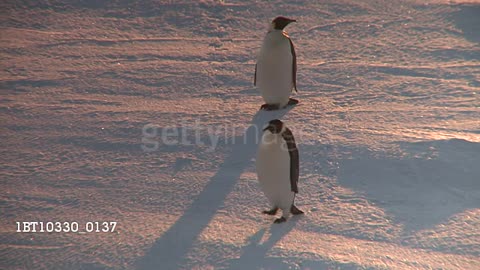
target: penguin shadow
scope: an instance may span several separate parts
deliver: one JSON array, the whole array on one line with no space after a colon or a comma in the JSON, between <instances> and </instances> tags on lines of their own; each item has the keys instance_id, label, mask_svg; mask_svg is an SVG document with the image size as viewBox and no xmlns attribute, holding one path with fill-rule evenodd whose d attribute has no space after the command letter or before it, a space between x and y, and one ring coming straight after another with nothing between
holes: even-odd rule
<instances>
[{"instance_id":1,"label":"penguin shadow","mask_svg":"<svg viewBox=\"0 0 480 270\"><path fill-rule=\"evenodd\" d=\"M242 248L240 257L237 259L232 259L227 269L233 270L254 269L273 269L289 269L287 265L284 263L282 258L267 258L267 254L276 244L278 242L293 229L301 217L292 217L288 222L281 224L272 224L269 229L263 228L250 237L246 246ZM267 239L261 243L264 238L267 230L270 234Z\"/></svg>"},{"instance_id":2,"label":"penguin shadow","mask_svg":"<svg viewBox=\"0 0 480 270\"><path fill-rule=\"evenodd\" d=\"M151 248L147 251L145 256L139 259L136 264L136 269L144 270L157 269L178 269L186 263L185 259L201 232L206 228L233 188L240 176L246 168L252 164L252 159L256 153L258 144L261 139L263 128L271 119L280 119L290 111L293 107L289 107L281 110L271 111L258 111L251 120L250 125L244 133L233 138L231 146L232 151L228 151L228 155L220 166L217 172L211 178L202 191L193 201L180 218L164 233L154 243Z\"/></svg>"}]
</instances>

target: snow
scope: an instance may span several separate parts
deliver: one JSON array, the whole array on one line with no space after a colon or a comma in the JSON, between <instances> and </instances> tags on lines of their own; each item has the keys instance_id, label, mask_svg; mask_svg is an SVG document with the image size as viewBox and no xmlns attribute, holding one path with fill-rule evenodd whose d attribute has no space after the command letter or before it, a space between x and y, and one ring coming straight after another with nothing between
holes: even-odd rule
<instances>
[{"instance_id":1,"label":"snow","mask_svg":"<svg viewBox=\"0 0 480 270\"><path fill-rule=\"evenodd\" d=\"M79 2L67 4L56 1L5 1L0 4L0 51L2 59L0 113L1 176L0 269L480 269L480 100L480 7L478 1L344 1L197 1ZM301 169L297 205L306 214L275 225L272 217L260 214L269 206L257 182L254 163L261 128L273 118L282 119L293 131L300 151ZM279 14L298 19L286 28L297 48L299 106L274 112L258 111L263 101L253 85L254 61L269 21ZM71 222L117 221L117 230L106 233L18 233L16 221Z\"/></svg>"}]
</instances>

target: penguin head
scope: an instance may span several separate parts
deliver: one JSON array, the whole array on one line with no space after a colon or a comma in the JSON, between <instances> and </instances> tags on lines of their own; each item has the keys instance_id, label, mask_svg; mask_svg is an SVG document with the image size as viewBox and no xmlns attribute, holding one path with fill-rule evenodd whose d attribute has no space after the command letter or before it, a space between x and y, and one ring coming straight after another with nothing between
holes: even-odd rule
<instances>
[{"instance_id":1,"label":"penguin head","mask_svg":"<svg viewBox=\"0 0 480 270\"><path fill-rule=\"evenodd\" d=\"M275 119L270 121L269 121L268 125L263 129L264 132L268 130L269 131L273 134L280 134L284 129L284 123L281 121L277 119Z\"/></svg>"},{"instance_id":2,"label":"penguin head","mask_svg":"<svg viewBox=\"0 0 480 270\"><path fill-rule=\"evenodd\" d=\"M278 16L280 17L276 17L272 22L272 25L273 29L279 30L283 30L288 24L292 22L296 22L296 20L287 18L282 16Z\"/></svg>"}]
</instances>

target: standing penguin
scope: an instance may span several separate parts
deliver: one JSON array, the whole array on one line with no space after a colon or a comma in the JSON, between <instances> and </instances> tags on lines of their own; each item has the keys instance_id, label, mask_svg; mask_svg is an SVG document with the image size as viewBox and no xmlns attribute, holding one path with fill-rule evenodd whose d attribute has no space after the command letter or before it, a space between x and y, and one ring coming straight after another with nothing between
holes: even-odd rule
<instances>
[{"instance_id":1,"label":"standing penguin","mask_svg":"<svg viewBox=\"0 0 480 270\"><path fill-rule=\"evenodd\" d=\"M289 105L294 105L298 103L298 100L289 98L292 90L298 92L296 86L296 76L297 68L295 48L287 33L283 29L292 22L296 22L296 20L287 18L280 16L273 20L265 37L256 63L255 70L254 85L259 87L262 96L266 104L261 105L261 109L270 110L275 110L283 108Z\"/></svg>"},{"instance_id":2,"label":"standing penguin","mask_svg":"<svg viewBox=\"0 0 480 270\"><path fill-rule=\"evenodd\" d=\"M286 221L290 213L297 215L304 213L294 205L295 194L298 193L299 165L299 155L292 132L286 127L282 121L276 119L270 121L268 125L264 130L257 154L256 165L259 183L263 191L271 205L271 209L267 211L263 211L264 214L275 215L280 207L283 213L281 218L277 218L274 222L279 223Z\"/></svg>"}]
</instances>

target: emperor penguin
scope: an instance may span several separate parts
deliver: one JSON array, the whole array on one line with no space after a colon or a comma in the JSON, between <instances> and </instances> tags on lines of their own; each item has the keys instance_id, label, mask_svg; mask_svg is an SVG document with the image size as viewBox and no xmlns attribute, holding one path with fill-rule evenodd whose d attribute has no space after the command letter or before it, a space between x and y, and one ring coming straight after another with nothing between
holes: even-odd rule
<instances>
[{"instance_id":1,"label":"emperor penguin","mask_svg":"<svg viewBox=\"0 0 480 270\"><path fill-rule=\"evenodd\" d=\"M274 223L281 223L286 221L290 213L294 215L304 214L294 204L295 195L298 191L299 167L299 154L293 134L282 121L276 119L270 121L264 130L257 154L256 163L256 169L260 186L271 206L270 210L263 211L264 214L271 215L275 215L279 209L282 209L282 217L275 219Z\"/></svg>"},{"instance_id":2,"label":"emperor penguin","mask_svg":"<svg viewBox=\"0 0 480 270\"><path fill-rule=\"evenodd\" d=\"M284 29L289 23L296 22L296 20L280 16L274 19L270 25L267 33L264 38L262 46L259 53L255 67L254 85L259 87L262 96L266 104L261 105L261 109L270 110L282 109L288 105L294 105L298 103L298 100L290 98L290 94L294 89L297 93L296 80L297 66L295 49L292 41Z\"/></svg>"}]
</instances>

